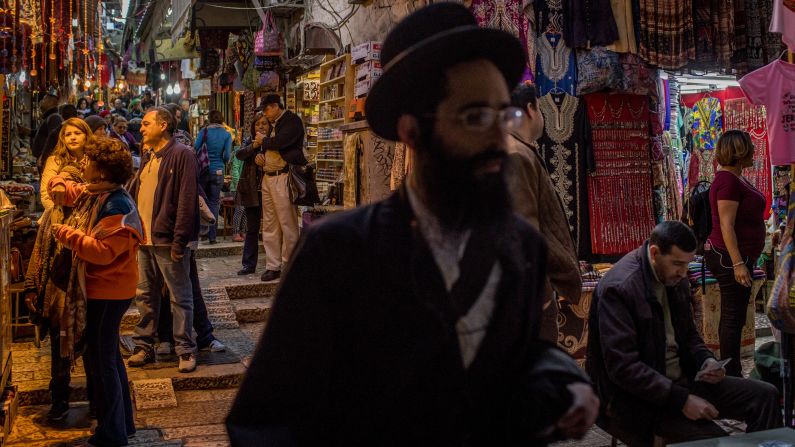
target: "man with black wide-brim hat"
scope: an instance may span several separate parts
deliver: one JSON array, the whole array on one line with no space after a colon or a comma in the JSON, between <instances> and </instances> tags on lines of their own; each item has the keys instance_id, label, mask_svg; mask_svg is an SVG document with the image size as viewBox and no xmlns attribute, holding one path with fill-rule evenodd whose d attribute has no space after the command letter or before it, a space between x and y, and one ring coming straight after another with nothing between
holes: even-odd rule
<instances>
[{"instance_id":1,"label":"man with black wide-brim hat","mask_svg":"<svg viewBox=\"0 0 795 447\"><path fill-rule=\"evenodd\" d=\"M372 130L384 138L402 141L416 153L416 167L404 187L387 200L340 215L327 217L307 230L284 276L267 327L226 423L234 446L353 445L448 446L539 445L551 439L582 436L594 421L599 402L575 362L561 351L538 340L545 271L546 246L536 230L512 213L502 174L507 132L520 124L522 111L510 107L509 90L517 83L526 64L520 42L503 31L478 28L471 12L456 3L437 3L416 12L397 25L384 42L382 57L384 73L371 90L365 110Z\"/></svg>"}]
</instances>

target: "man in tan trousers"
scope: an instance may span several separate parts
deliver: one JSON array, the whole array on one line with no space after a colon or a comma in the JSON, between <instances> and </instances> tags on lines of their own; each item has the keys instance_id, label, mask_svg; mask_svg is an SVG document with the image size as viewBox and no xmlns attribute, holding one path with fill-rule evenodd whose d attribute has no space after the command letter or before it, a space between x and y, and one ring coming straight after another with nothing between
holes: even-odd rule
<instances>
[{"instance_id":1,"label":"man in tan trousers","mask_svg":"<svg viewBox=\"0 0 795 447\"><path fill-rule=\"evenodd\" d=\"M308 164L303 153L304 125L301 119L291 111L285 110L279 95L271 94L264 97L260 105L261 110L270 123L269 132L256 135L252 145L262 151L255 157L255 162L262 170L262 184L263 241L266 259L266 270L260 279L265 282L274 282L279 280L282 269L288 262L299 238L299 230L297 208L291 201L288 185L288 170L290 164L302 166Z\"/></svg>"},{"instance_id":2,"label":"man in tan trousers","mask_svg":"<svg viewBox=\"0 0 795 447\"><path fill-rule=\"evenodd\" d=\"M574 244L560 200L551 181L545 165L536 148L536 141L542 135L544 127L544 118L537 106L537 99L535 87L528 84L522 84L513 91L511 101L513 106L520 108L525 112L525 119L521 128L511 133L508 139L509 160L507 177L515 211L538 229L545 238L548 245L547 284L547 292L540 337L553 343L558 342L558 298L562 297L575 304L579 302L581 291L581 278Z\"/></svg>"}]
</instances>

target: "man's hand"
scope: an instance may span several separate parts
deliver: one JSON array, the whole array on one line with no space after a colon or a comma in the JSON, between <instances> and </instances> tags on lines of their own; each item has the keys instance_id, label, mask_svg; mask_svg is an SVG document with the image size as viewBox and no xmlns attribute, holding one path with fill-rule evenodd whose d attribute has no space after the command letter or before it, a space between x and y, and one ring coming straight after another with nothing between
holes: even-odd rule
<instances>
[{"instance_id":1,"label":"man's hand","mask_svg":"<svg viewBox=\"0 0 795 447\"><path fill-rule=\"evenodd\" d=\"M690 394L682 410L683 414L689 419L696 421L697 420L712 420L718 417L719 414L716 408L711 404L705 400L697 396Z\"/></svg>"},{"instance_id":2,"label":"man's hand","mask_svg":"<svg viewBox=\"0 0 795 447\"><path fill-rule=\"evenodd\" d=\"M567 389L571 392L573 399L572 405L568 412L557 422L557 430L567 439L581 439L594 424L598 415L600 402L598 397L595 394L591 386L585 383L574 383L567 386Z\"/></svg>"},{"instance_id":3,"label":"man's hand","mask_svg":"<svg viewBox=\"0 0 795 447\"><path fill-rule=\"evenodd\" d=\"M180 262L183 259L184 255L184 250L180 249L175 250L172 246L172 248L170 254L172 261L176 263Z\"/></svg>"},{"instance_id":4,"label":"man's hand","mask_svg":"<svg viewBox=\"0 0 795 447\"><path fill-rule=\"evenodd\" d=\"M261 133L259 133L255 138L252 143L253 147L258 148L262 146L262 143L265 137L265 135Z\"/></svg>"},{"instance_id":5,"label":"man's hand","mask_svg":"<svg viewBox=\"0 0 795 447\"><path fill-rule=\"evenodd\" d=\"M66 189L64 185L56 185L50 189L49 193L52 200L54 204L59 206L64 205L66 192Z\"/></svg>"},{"instance_id":6,"label":"man's hand","mask_svg":"<svg viewBox=\"0 0 795 447\"><path fill-rule=\"evenodd\" d=\"M24 301L26 306L30 312L32 314L36 314L37 312L35 305L37 298L37 294L34 292L28 292L25 294Z\"/></svg>"},{"instance_id":7,"label":"man's hand","mask_svg":"<svg viewBox=\"0 0 795 447\"><path fill-rule=\"evenodd\" d=\"M257 154L255 158L255 164L256 164L261 167L264 167L266 163L266 159L265 154L259 153L261 154Z\"/></svg>"},{"instance_id":8,"label":"man's hand","mask_svg":"<svg viewBox=\"0 0 795 447\"><path fill-rule=\"evenodd\" d=\"M724 367L713 369L716 367L714 365L719 363L716 359L712 358L708 358L704 363L702 367L702 371L706 371L699 376L698 380L712 384L717 384L724 380L726 376L726 371Z\"/></svg>"}]
</instances>

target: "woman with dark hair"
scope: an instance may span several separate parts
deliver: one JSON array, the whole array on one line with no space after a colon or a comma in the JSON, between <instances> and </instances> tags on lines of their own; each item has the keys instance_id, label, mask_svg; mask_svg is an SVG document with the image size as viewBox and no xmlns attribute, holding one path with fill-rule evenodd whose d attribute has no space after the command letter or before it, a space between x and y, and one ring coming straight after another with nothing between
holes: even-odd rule
<instances>
[{"instance_id":1,"label":"woman with dark hair","mask_svg":"<svg viewBox=\"0 0 795 447\"><path fill-rule=\"evenodd\" d=\"M232 137L223 125L223 116L218 110L212 110L209 114L210 123L199 135L194 144L194 148L199 151L202 145L206 144L209 161L209 168L200 174L200 183L208 197L208 205L216 220L216 224L209 226L208 238L210 244L216 243L217 229L217 223L220 207L220 195L224 180L224 174L225 166L231 155Z\"/></svg>"},{"instance_id":2,"label":"woman with dark hair","mask_svg":"<svg viewBox=\"0 0 795 447\"><path fill-rule=\"evenodd\" d=\"M77 111L85 116L90 112L88 101L85 97L81 97L78 101L76 105Z\"/></svg>"},{"instance_id":3,"label":"woman with dark hair","mask_svg":"<svg viewBox=\"0 0 795 447\"><path fill-rule=\"evenodd\" d=\"M119 140L98 137L93 139L86 145L82 168L84 183L79 183L60 176L54 177L49 183L49 191L56 204L73 206L73 213L64 225L54 224L51 231L58 242L71 250L74 257L69 280L81 284L72 299L85 306L84 327L76 327L76 333L86 340L86 355L89 359L87 372L94 384L92 398L96 405L98 426L86 445L123 446L128 445L128 437L136 433L127 376L119 348L118 336L122 318L135 296L138 279L137 249L143 238L143 228L135 203L123 186L132 176L133 170L131 154Z\"/></svg>"},{"instance_id":4,"label":"woman with dark hair","mask_svg":"<svg viewBox=\"0 0 795 447\"><path fill-rule=\"evenodd\" d=\"M258 261L259 243L259 235L261 219L261 194L260 187L262 175L261 171L255 162L255 158L261 151L259 146L255 147L253 143L258 135L266 135L269 128L268 119L260 112L255 117L252 123L249 135L244 141L241 149L235 153L236 158L244 162L238 183L235 198L235 204L245 208L246 222L246 230L242 261L242 268L237 275L245 275L255 273Z\"/></svg>"},{"instance_id":5,"label":"woman with dark hair","mask_svg":"<svg viewBox=\"0 0 795 447\"><path fill-rule=\"evenodd\" d=\"M745 324L748 304L751 297L752 278L751 273L764 247L766 231L764 219L765 197L742 174L743 169L753 166L754 146L749 133L737 130L729 130L717 142L716 157L720 167L709 190L710 205L712 212L712 231L708 239L705 257L706 265L718 281L721 297L721 311L719 327L720 353L723 359L732 359L726 366L727 375L741 377L741 347L742 329Z\"/></svg>"},{"instance_id":6,"label":"woman with dark hair","mask_svg":"<svg viewBox=\"0 0 795 447\"><path fill-rule=\"evenodd\" d=\"M90 104L88 112L84 114L84 117L93 116L93 115L97 115L101 112L101 108L99 102L100 101L94 101Z\"/></svg>"}]
</instances>

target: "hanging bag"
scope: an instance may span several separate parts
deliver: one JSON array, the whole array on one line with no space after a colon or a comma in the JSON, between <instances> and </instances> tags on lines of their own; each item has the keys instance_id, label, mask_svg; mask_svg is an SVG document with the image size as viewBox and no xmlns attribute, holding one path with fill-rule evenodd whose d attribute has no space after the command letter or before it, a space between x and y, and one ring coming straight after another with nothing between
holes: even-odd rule
<instances>
[{"instance_id":1,"label":"hanging bag","mask_svg":"<svg viewBox=\"0 0 795 447\"><path fill-rule=\"evenodd\" d=\"M314 170L312 166L308 164L303 166L299 165L290 164L288 170L288 188L291 201L294 205L303 206L312 206L320 202L319 195L315 179Z\"/></svg>"},{"instance_id":2,"label":"hanging bag","mask_svg":"<svg viewBox=\"0 0 795 447\"><path fill-rule=\"evenodd\" d=\"M255 40L255 56L279 56L282 52L282 37L276 25L275 21L271 12L267 11L264 19L262 29L256 33Z\"/></svg>"},{"instance_id":3,"label":"hanging bag","mask_svg":"<svg viewBox=\"0 0 795 447\"><path fill-rule=\"evenodd\" d=\"M209 157L207 145L207 137L208 129L209 128L205 127L202 134L202 144L196 154L197 160L199 165L200 175L207 171L209 168Z\"/></svg>"}]
</instances>

